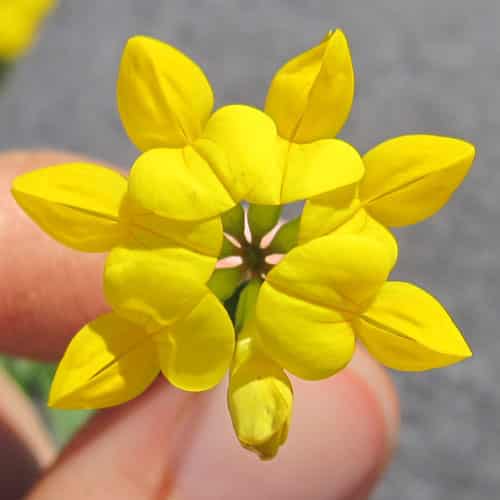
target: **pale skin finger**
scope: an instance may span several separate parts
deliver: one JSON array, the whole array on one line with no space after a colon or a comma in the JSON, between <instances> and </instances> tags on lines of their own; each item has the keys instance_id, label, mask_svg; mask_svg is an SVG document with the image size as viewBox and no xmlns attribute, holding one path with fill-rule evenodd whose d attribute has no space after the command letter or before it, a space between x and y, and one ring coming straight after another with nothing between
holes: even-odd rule
<instances>
[{"instance_id":1,"label":"pale skin finger","mask_svg":"<svg viewBox=\"0 0 500 500\"><path fill-rule=\"evenodd\" d=\"M0 277L0 352L33 357L45 360L53 360L59 358L72 335L83 325L107 309L102 295L102 273L104 258L103 254L88 254L68 249L42 232L17 205L10 193L10 186L15 176L32 169L83 159L78 156L67 153L46 151L30 152L20 151L0 154Z\"/></svg>"},{"instance_id":2,"label":"pale skin finger","mask_svg":"<svg viewBox=\"0 0 500 500\"><path fill-rule=\"evenodd\" d=\"M333 378L313 384L295 380L296 407L289 439L276 460L264 463L239 446L233 434L225 403L225 386L210 393L190 394L175 390L162 381L138 399L124 406L100 414L82 433L30 496L31 500L52 499L60 490L73 499L95 499L126 498L131 500L169 498L184 500L213 499L264 500L343 499L357 500L368 497L384 468L394 445L398 419L397 401L385 373L362 352L355 362L363 368L352 367Z\"/></svg>"}]
</instances>

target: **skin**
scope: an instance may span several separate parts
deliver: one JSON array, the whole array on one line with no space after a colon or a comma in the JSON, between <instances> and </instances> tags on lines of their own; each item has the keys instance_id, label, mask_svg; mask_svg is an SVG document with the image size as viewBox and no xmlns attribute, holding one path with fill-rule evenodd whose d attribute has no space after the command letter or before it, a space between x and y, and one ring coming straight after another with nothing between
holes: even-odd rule
<instances>
[{"instance_id":1,"label":"skin","mask_svg":"<svg viewBox=\"0 0 500 500\"><path fill-rule=\"evenodd\" d=\"M140 397L119 407L99 412L58 456L47 433L29 402L5 376L0 377L0 489L4 500L17 499L24 495L31 500L62 498L102 500L126 498L132 500L166 499L189 500L259 499L266 500L332 499L355 500L367 498L374 489L394 450L399 427L399 409L394 387L386 372L359 348L352 363L334 378L314 383L294 380L295 408L289 439L276 460L264 463L240 447L233 434L225 400L225 382L214 390L200 394L180 392L161 379ZM80 253L66 248L46 236L15 204L9 192L12 179L20 173L45 166L83 159L72 154L50 151L14 151L0 156L0 352L44 360L57 360L73 334L86 322L107 310L102 294L101 278L104 256Z\"/></svg>"}]
</instances>

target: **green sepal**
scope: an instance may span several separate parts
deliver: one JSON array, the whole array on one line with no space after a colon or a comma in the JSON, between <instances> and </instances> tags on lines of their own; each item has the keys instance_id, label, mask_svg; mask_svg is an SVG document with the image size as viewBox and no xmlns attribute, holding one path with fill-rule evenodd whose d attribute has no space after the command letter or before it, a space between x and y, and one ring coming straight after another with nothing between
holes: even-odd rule
<instances>
[{"instance_id":1,"label":"green sepal","mask_svg":"<svg viewBox=\"0 0 500 500\"><path fill-rule=\"evenodd\" d=\"M234 326L235 320L235 316L240 294L246 285L246 282L242 282L237 288L233 294L228 299L223 302L225 308L230 317Z\"/></svg>"},{"instance_id":2,"label":"green sepal","mask_svg":"<svg viewBox=\"0 0 500 500\"><path fill-rule=\"evenodd\" d=\"M236 246L231 243L226 237L224 237L221 249L219 256L220 259L236 255Z\"/></svg>"},{"instance_id":3,"label":"green sepal","mask_svg":"<svg viewBox=\"0 0 500 500\"><path fill-rule=\"evenodd\" d=\"M248 211L248 221L252 236L252 242L257 245L265 234L266 234L275 226L279 219L282 207L278 205L277 206L269 205L256 205L250 204Z\"/></svg>"},{"instance_id":4,"label":"green sepal","mask_svg":"<svg viewBox=\"0 0 500 500\"><path fill-rule=\"evenodd\" d=\"M244 211L243 207L239 203L231 209L221 215L221 218L224 232L236 238L241 241L244 240Z\"/></svg>"},{"instance_id":5,"label":"green sepal","mask_svg":"<svg viewBox=\"0 0 500 500\"><path fill-rule=\"evenodd\" d=\"M293 248L297 245L300 223L300 218L296 218L288 222L281 227L276 234L269 246L269 251L272 253L280 253L284 254L289 252Z\"/></svg>"},{"instance_id":6,"label":"green sepal","mask_svg":"<svg viewBox=\"0 0 500 500\"><path fill-rule=\"evenodd\" d=\"M242 279L242 269L240 265L239 267L216 269L207 283L208 288L223 302L230 298L236 290Z\"/></svg>"},{"instance_id":7,"label":"green sepal","mask_svg":"<svg viewBox=\"0 0 500 500\"><path fill-rule=\"evenodd\" d=\"M237 333L242 329L246 322L250 320L254 313L259 291L262 284L262 280L258 278L251 279L240 294L235 316L235 329Z\"/></svg>"}]
</instances>

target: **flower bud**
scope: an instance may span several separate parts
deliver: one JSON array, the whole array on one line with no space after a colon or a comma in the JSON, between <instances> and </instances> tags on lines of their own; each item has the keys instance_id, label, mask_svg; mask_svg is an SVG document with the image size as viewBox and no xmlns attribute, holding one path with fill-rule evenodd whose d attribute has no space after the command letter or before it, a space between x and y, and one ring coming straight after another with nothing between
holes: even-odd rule
<instances>
[{"instance_id":1,"label":"flower bud","mask_svg":"<svg viewBox=\"0 0 500 500\"><path fill-rule=\"evenodd\" d=\"M228 404L234 429L239 440L243 447L255 452L264 460L272 459L277 453L279 448L286 440L292 411L293 397L293 390L289 379L280 366L266 356L258 345L252 333L255 328L255 324L252 319L242 331L238 340L232 366L228 394Z\"/></svg>"}]
</instances>

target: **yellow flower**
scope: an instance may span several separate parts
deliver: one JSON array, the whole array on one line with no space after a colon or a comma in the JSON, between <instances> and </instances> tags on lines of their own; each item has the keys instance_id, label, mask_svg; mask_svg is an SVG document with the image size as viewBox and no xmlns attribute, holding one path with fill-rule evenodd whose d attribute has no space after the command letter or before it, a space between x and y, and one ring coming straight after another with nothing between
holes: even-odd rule
<instances>
[{"instance_id":1,"label":"yellow flower","mask_svg":"<svg viewBox=\"0 0 500 500\"><path fill-rule=\"evenodd\" d=\"M118 106L124 127L133 143L145 153L139 157L132 169L130 181L130 196L145 208L172 219L193 220L215 216L231 208L245 197L250 189L259 181L262 172L274 154L276 134L274 123L262 112L248 106L238 105L226 106L212 114L214 98L211 87L202 70L186 56L171 46L147 37L138 36L130 39L125 47L120 68L117 87Z\"/></svg>"},{"instance_id":2,"label":"yellow flower","mask_svg":"<svg viewBox=\"0 0 500 500\"><path fill-rule=\"evenodd\" d=\"M258 338L267 353L286 370L305 379L320 379L331 376L344 367L351 360L357 336L378 360L389 367L401 370L424 370L448 365L470 356L471 352L454 323L440 304L430 295L418 287L406 283L386 282L394 262L385 245L366 234L352 234L341 232L318 238L295 248L269 273L259 295L256 312Z\"/></svg>"},{"instance_id":3,"label":"yellow flower","mask_svg":"<svg viewBox=\"0 0 500 500\"><path fill-rule=\"evenodd\" d=\"M104 292L113 311L86 325L73 339L57 371L51 393L51 404L63 407L102 407L121 403L142 392L161 371L174 385L187 390L205 390L216 384L230 366L228 404L235 432L241 444L265 459L273 458L288 436L294 395L286 371L308 380L332 376L350 362L358 338L381 363L398 370L425 370L449 365L472 355L469 347L444 308L426 291L407 283L386 281L398 258L397 242L388 227L417 223L439 211L462 181L474 160L474 146L457 139L425 135L409 135L385 141L361 157L349 144L334 138L349 115L354 93L354 76L348 44L342 32L336 30L315 47L289 61L276 74L270 86L264 112L242 105L225 106L213 113L213 92L202 70L186 56L171 46L146 37L133 37L125 47L118 79L118 104L123 123L132 142L143 152L134 164L128 183L122 175L100 166L82 163L51 167L23 175L14 181L13 193L21 207L50 235L74 249L97 252L109 251L104 274ZM302 216L274 231L284 203L307 200ZM239 203L244 200L250 203L246 213ZM234 327L226 310L234 317Z\"/></svg>"},{"instance_id":4,"label":"yellow flower","mask_svg":"<svg viewBox=\"0 0 500 500\"><path fill-rule=\"evenodd\" d=\"M55 0L3 0L0 3L0 59L7 60L11 60L18 57L28 50L34 39L44 18L53 10L56 4Z\"/></svg>"},{"instance_id":5,"label":"yellow flower","mask_svg":"<svg viewBox=\"0 0 500 500\"><path fill-rule=\"evenodd\" d=\"M305 379L319 379L331 376L347 365L353 354L357 337L382 364L395 369L417 371L445 366L471 356L471 351L447 312L430 294L412 284L386 281L398 255L397 243L385 226L397 226L419 222L439 210L448 200L467 174L474 157L474 146L456 139L424 135L398 137L376 147L363 157L366 172L362 180L309 198L300 219L283 226L266 249L258 250L260 266L253 269L266 277L258 295L256 317L248 319L239 336L231 374L228 398L234 428L241 443L266 458L274 456L286 438L292 401L291 387L283 369ZM323 87L322 102L343 97L334 108L339 113L317 113L328 116L329 122L300 120L299 132L309 140L324 129L335 135L346 119L351 104L353 79L349 57L338 57L333 60L345 62L336 66L341 75L337 79L334 71L328 73L332 80L340 82L335 91ZM284 104L273 109L267 102L266 110L276 121L281 135L286 135L297 121L294 105L301 102L302 86L293 84L307 78L308 72L299 66L299 70L290 73L272 99ZM262 236L275 222L279 214L269 208L251 205L247 215L254 243L240 243L245 239L235 230L229 231L245 249L248 244L255 252ZM289 252L280 263L269 271L263 263L272 252ZM314 60L320 49L316 48L296 59ZM338 31L339 42L345 39Z\"/></svg>"},{"instance_id":6,"label":"yellow flower","mask_svg":"<svg viewBox=\"0 0 500 500\"><path fill-rule=\"evenodd\" d=\"M281 118L272 114L272 110L287 105L283 97L288 91L288 74L300 76L296 84L304 91L310 92L312 97L295 110L304 115L304 127L298 127L298 134L281 131L278 138L275 123L264 113L248 106L236 105L225 106L212 114L213 102L212 90L202 70L185 55L168 45L146 37L133 37L124 50L118 81L118 104L123 123L130 138L138 148L146 152L138 158L131 172L130 196L143 207L169 218L188 220L202 219L223 213L243 200L257 204L277 205L329 191L358 181L364 172L362 162L357 152L346 143L329 137L330 129L314 125L319 131L307 134L303 132L325 115L321 109L323 92L336 84L329 74L338 70L337 66L328 64L330 53L335 60L340 52L344 57L347 49L334 34L314 52L314 60L300 58L293 68L285 66L277 75L270 89L267 108L280 129ZM345 62L339 62L342 72ZM335 100L326 104L337 104Z\"/></svg>"},{"instance_id":7,"label":"yellow flower","mask_svg":"<svg viewBox=\"0 0 500 500\"><path fill-rule=\"evenodd\" d=\"M275 75L269 88L265 106L266 113L273 118L278 130L278 169L268 169L265 184L256 187L260 191L266 191L266 198L255 202L265 204L284 204L318 195L359 181L363 174L363 167L355 150L343 141L333 138L342 127L349 115L354 94L354 75L348 43L342 31L328 32L324 40L318 45L288 61Z\"/></svg>"},{"instance_id":8,"label":"yellow flower","mask_svg":"<svg viewBox=\"0 0 500 500\"><path fill-rule=\"evenodd\" d=\"M401 283L385 282L397 259L397 244L385 226L399 226L418 222L435 213L446 203L468 172L474 157L474 147L462 140L426 135L413 135L396 138L381 144L366 154L364 158L366 173L358 184L351 184L311 198L307 202L301 217L296 246L267 276L258 299L256 333L266 352L283 367L296 375L308 379L318 379L333 375L351 360L356 336L362 340L370 352L387 366L402 370L423 370L447 365L470 356L471 352L458 330L440 304L426 292L412 285ZM319 130L329 130L333 135L340 129L348 113L352 96L352 81L350 58L340 52L326 73L335 81L336 71L340 73L336 91L323 87L307 96L321 96L324 102L344 96L337 107L338 113L328 114L330 122L328 127L320 120L301 119L299 129L305 137L311 138ZM292 85L309 74L301 67L283 88L288 105L271 112L284 123L278 130L296 130L286 122L290 113L290 123L297 123L292 103L301 101L301 87ZM333 40L338 33L338 47L348 48L342 35L337 32L329 40ZM301 56L306 61L315 60L315 49Z\"/></svg>"},{"instance_id":9,"label":"yellow flower","mask_svg":"<svg viewBox=\"0 0 500 500\"><path fill-rule=\"evenodd\" d=\"M398 227L417 223L433 215L443 207L461 183L471 167L475 154L474 146L466 141L447 137L424 135L407 135L385 141L366 153L363 158L366 172L358 186L330 192L311 199L306 204L301 219L299 241L303 243L312 239L332 232L362 213L364 217L370 217L387 226Z\"/></svg>"},{"instance_id":10,"label":"yellow flower","mask_svg":"<svg viewBox=\"0 0 500 500\"><path fill-rule=\"evenodd\" d=\"M145 390L161 371L171 384L188 391L200 391L209 389L218 383L227 371L234 348L234 331L229 317L219 300L201 284L181 282L174 273L165 270L150 284L149 293L161 293L167 311L176 313L161 323L143 313L143 307L134 303L131 312L141 314L128 314L134 320L126 318L124 314L112 313L102 315L82 328L72 340L57 370L51 389L49 404L61 408L101 408L116 405L132 399ZM165 279L173 280L174 286L168 286L171 296L166 296ZM200 300L193 307L192 302L195 293Z\"/></svg>"},{"instance_id":11,"label":"yellow flower","mask_svg":"<svg viewBox=\"0 0 500 500\"><path fill-rule=\"evenodd\" d=\"M222 242L222 225L219 219L209 219L202 222L171 221L148 212L131 201L127 194L127 179L115 171L95 164L71 163L36 170L15 178L12 191L17 202L45 232L69 247L88 252L111 251L106 262L104 285L105 295L114 312L99 318L84 327L72 341L58 369L51 393L51 404L62 407L101 407L122 402L135 396L145 388L160 369L174 385L190 390L203 390L218 382L229 365L234 342L234 333L230 320L222 306L204 284L212 274Z\"/></svg>"},{"instance_id":12,"label":"yellow flower","mask_svg":"<svg viewBox=\"0 0 500 500\"><path fill-rule=\"evenodd\" d=\"M239 334L230 374L228 393L228 404L234 429L241 444L246 448L256 452L263 459L272 459L277 453L279 448L286 440L291 417L293 401L293 391L290 381L281 367L264 353L258 343L256 333L256 325L252 315L261 281L253 279L241 294L236 320L238 324L238 315L244 307L246 317L243 322L242 330Z\"/></svg>"}]
</instances>

